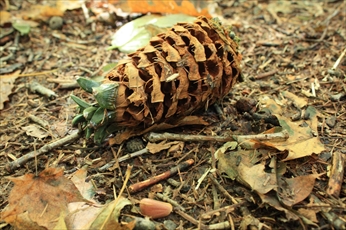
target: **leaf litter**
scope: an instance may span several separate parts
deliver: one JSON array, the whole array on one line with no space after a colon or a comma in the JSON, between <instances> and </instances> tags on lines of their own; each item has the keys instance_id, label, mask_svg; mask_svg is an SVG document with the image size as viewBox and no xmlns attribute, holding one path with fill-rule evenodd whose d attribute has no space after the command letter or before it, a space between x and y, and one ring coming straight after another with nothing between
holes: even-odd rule
<instances>
[{"instance_id":1,"label":"leaf litter","mask_svg":"<svg viewBox=\"0 0 346 230\"><path fill-rule=\"evenodd\" d=\"M14 40L14 32L7 34L1 41L3 56L9 58L0 71L7 73L15 72L21 62L25 63L27 69L22 69L14 84L1 91L1 106L5 106L0 115L0 151L1 167L5 168L8 162L16 163L21 157L38 149L37 161L22 161L16 171L10 173L11 177L25 175L13 180L15 185L9 196L10 186L3 176L9 174L1 169L1 211L9 218L18 215L22 221L14 223L21 227L38 228L37 222L50 228L69 229L89 213L90 217L80 224L88 227L99 215L101 225L105 223L104 214L119 222L128 223L127 230L143 220L138 212L127 208L139 203L142 198L164 199L176 207L168 217L149 222L157 226L168 228L167 221L175 228L211 227L217 226L230 227L230 218L237 227L280 228L284 226L291 228L327 227L341 229L345 227L345 185L344 181L345 151L345 64L342 54L345 44L346 33L342 25L345 3L335 2L294 3L282 2L261 3L245 2L238 5L228 1L220 1L218 15L222 21L233 25L237 35L241 38L243 82L236 85L231 94L225 97L220 104L221 115L214 106L193 121L187 119L186 124L200 122L201 126L188 126L180 128L170 124L161 124L161 128L179 136L179 142L167 134L157 141L149 141L143 135L144 146L151 146L153 154L136 155L133 159L127 148L120 144L138 134L129 130L111 137L111 146L107 148L96 146L90 141L82 138L41 150L48 143L56 143L58 137L69 136L73 129L70 125L76 107L68 97L72 90L74 95L86 96L80 89L64 88L64 82L74 82L77 76L94 77L102 67L109 63L115 63L124 56L114 50L110 56L105 50L111 43L111 36L117 29L96 20L87 25L82 18L86 17L80 5L69 9L62 9L56 12L64 12L62 17L73 23L73 27L66 23L58 33L42 27L51 15L47 17L42 12L54 12L49 8L43 8L32 15L32 19L44 21L42 25L27 23L32 26L28 35L23 35L14 46L23 48L15 51L16 59L11 59L12 50L6 42ZM76 173L80 178L72 177L75 185L65 178L63 183L74 194L81 199L94 200L93 206L87 202L69 203L67 211L75 214L69 221L65 221L66 213L57 211L52 218L34 221L45 210L49 212L50 205L41 204L35 209L27 199L32 192L44 193L61 188L52 186L43 191L34 190L18 198L25 190L18 191L18 183L38 183L44 187L46 165L58 165L64 167L64 174L70 177L76 168L89 165ZM130 179L133 185L154 178L187 159L194 159L193 166L171 175L175 182L165 179L157 182L160 189L146 188L134 194L124 192L121 196L114 195L114 190L119 191L124 183L127 164L134 165ZM58 94L57 98L46 98L28 91L24 86L34 79ZM49 122L45 129L49 135L28 134L21 128L42 123L27 118L27 113ZM255 135L248 139L229 142L224 138L222 142L209 140L235 135ZM22 213L8 212L17 198L25 201L18 210ZM286 131L289 138L269 139L262 137ZM103 9L101 3L85 5L98 14ZM11 11L12 18L17 17L23 20L24 11ZM189 135L205 136L209 139L189 139ZM36 166L42 172L36 177L31 173ZM113 161L108 169L101 171L102 166ZM125 24L126 20L118 18L117 25ZM134 216L132 220L126 220L122 214ZM205 219L198 218L214 211L218 214L205 215ZM117 160L129 155L124 162ZM238 100L243 100L242 104L235 106ZM95 41L95 36L99 36L101 42ZM236 204L246 203L240 209ZM53 44L41 38L49 38ZM84 41L88 46L77 44ZM244 99L253 99L255 103L250 102ZM61 177L52 176L54 181ZM66 199L63 208L66 212Z\"/></svg>"}]
</instances>

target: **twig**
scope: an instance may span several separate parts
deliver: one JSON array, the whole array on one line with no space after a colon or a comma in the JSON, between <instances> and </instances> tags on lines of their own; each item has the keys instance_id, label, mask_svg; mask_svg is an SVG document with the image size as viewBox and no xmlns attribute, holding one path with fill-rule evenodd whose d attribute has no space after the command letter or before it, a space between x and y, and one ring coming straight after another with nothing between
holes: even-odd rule
<instances>
[{"instance_id":1,"label":"twig","mask_svg":"<svg viewBox=\"0 0 346 230\"><path fill-rule=\"evenodd\" d=\"M212 210L202 214L201 217L203 219L208 219L212 216L218 213L219 212L225 212L227 214L232 212L237 208L243 205L244 205L245 202L241 202L239 203L223 207L218 209Z\"/></svg>"},{"instance_id":2,"label":"twig","mask_svg":"<svg viewBox=\"0 0 346 230\"><path fill-rule=\"evenodd\" d=\"M138 156L142 155L149 152L147 148L144 148L144 149L137 151L136 152L125 155L119 158L118 157L118 161L119 163L132 158ZM117 161L113 160L104 165L100 168L99 167L99 172L103 172L107 170L109 168L113 166L116 162Z\"/></svg>"},{"instance_id":3,"label":"twig","mask_svg":"<svg viewBox=\"0 0 346 230\"><path fill-rule=\"evenodd\" d=\"M53 91L43 86L37 82L35 81L34 81L30 83L29 86L31 92L35 93L35 92L46 96L51 99L53 99L57 97L58 95Z\"/></svg>"},{"instance_id":4,"label":"twig","mask_svg":"<svg viewBox=\"0 0 346 230\"><path fill-rule=\"evenodd\" d=\"M256 80L262 79L275 74L276 72L277 74L277 70L276 69L268 72L267 72L256 75L254 78Z\"/></svg>"},{"instance_id":5,"label":"twig","mask_svg":"<svg viewBox=\"0 0 346 230\"><path fill-rule=\"evenodd\" d=\"M322 209L322 214L328 221L331 225L335 227L335 229L346 229L346 222L340 218L333 212L329 211L329 209ZM314 203L318 204L323 203L314 195L312 194L310 195L314 202Z\"/></svg>"},{"instance_id":6,"label":"twig","mask_svg":"<svg viewBox=\"0 0 346 230\"><path fill-rule=\"evenodd\" d=\"M212 174L208 174L210 175L208 176L211 181L216 187L224 196L230 200L235 204L238 204L239 203L234 197L230 195L224 187L220 185L218 181L216 180Z\"/></svg>"},{"instance_id":7,"label":"twig","mask_svg":"<svg viewBox=\"0 0 346 230\"><path fill-rule=\"evenodd\" d=\"M336 69L345 55L346 53L346 48L345 48L337 60L334 64L332 68L330 69L332 70L336 70Z\"/></svg>"},{"instance_id":8,"label":"twig","mask_svg":"<svg viewBox=\"0 0 346 230\"><path fill-rule=\"evenodd\" d=\"M344 92L339 93L334 95L330 95L330 97L331 101L335 102L340 100L342 97L346 96L346 93Z\"/></svg>"},{"instance_id":9,"label":"twig","mask_svg":"<svg viewBox=\"0 0 346 230\"><path fill-rule=\"evenodd\" d=\"M341 188L343 182L344 168L345 157L343 155L340 151L334 151L333 154L332 162L332 166L330 170L330 174L328 184L327 193L332 196L339 197Z\"/></svg>"},{"instance_id":10,"label":"twig","mask_svg":"<svg viewBox=\"0 0 346 230\"><path fill-rule=\"evenodd\" d=\"M160 193L156 193L156 195L158 198L171 204L182 211L186 211L185 208L180 205L174 200L171 199L164 195Z\"/></svg>"},{"instance_id":11,"label":"twig","mask_svg":"<svg viewBox=\"0 0 346 230\"><path fill-rule=\"evenodd\" d=\"M59 84L58 88L61 89L73 89L78 88L80 87L77 82L72 82L70 83L63 83Z\"/></svg>"},{"instance_id":12,"label":"twig","mask_svg":"<svg viewBox=\"0 0 346 230\"><path fill-rule=\"evenodd\" d=\"M148 141L153 142L155 142L165 140L191 141L211 141L222 142L235 141L242 142L246 140L252 140L265 141L269 140L276 141L284 141L288 139L289 137L288 133L285 129L280 132L274 133L265 133L253 135L235 135L223 137L224 136L215 136L193 135L185 135L170 133L158 133L150 132L147 136Z\"/></svg>"},{"instance_id":13,"label":"twig","mask_svg":"<svg viewBox=\"0 0 346 230\"><path fill-rule=\"evenodd\" d=\"M231 225L229 221L225 221L223 222L207 225L203 225L206 227L204 228L202 229L209 230L215 230L230 229ZM195 230L199 230L202 228L198 228L196 229L192 229Z\"/></svg>"},{"instance_id":14,"label":"twig","mask_svg":"<svg viewBox=\"0 0 346 230\"><path fill-rule=\"evenodd\" d=\"M34 122L38 124L44 128L46 128L50 125L49 124L47 121L43 120L38 117L31 114L29 114L28 117L29 118Z\"/></svg>"},{"instance_id":15,"label":"twig","mask_svg":"<svg viewBox=\"0 0 346 230\"><path fill-rule=\"evenodd\" d=\"M11 53L9 53L9 55L1 57L0 59L0 63L7 61L10 59L11 59L15 56L14 55L11 51Z\"/></svg>"},{"instance_id":16,"label":"twig","mask_svg":"<svg viewBox=\"0 0 346 230\"><path fill-rule=\"evenodd\" d=\"M203 224L202 224L191 216L184 212L178 209L174 209L175 212L185 219L192 223L196 225L201 229L208 229L206 228L207 226Z\"/></svg>"},{"instance_id":17,"label":"twig","mask_svg":"<svg viewBox=\"0 0 346 230\"><path fill-rule=\"evenodd\" d=\"M211 168L208 168L198 180L197 182L198 182L195 188L195 190L198 190L201 184L204 180L208 174L210 172Z\"/></svg>"},{"instance_id":18,"label":"twig","mask_svg":"<svg viewBox=\"0 0 346 230\"><path fill-rule=\"evenodd\" d=\"M30 152L11 162L7 164L6 163L5 169L10 172L17 168L18 168L30 160L44 153L48 152L53 149L59 147L68 143L75 140L80 137L80 132L76 132L72 134L60 139L56 141L45 145L36 151L34 151Z\"/></svg>"},{"instance_id":19,"label":"twig","mask_svg":"<svg viewBox=\"0 0 346 230\"><path fill-rule=\"evenodd\" d=\"M134 193L139 191L152 185L157 183L162 180L166 179L174 175L179 171L183 170L190 166L194 163L194 159L190 159L186 161L167 171L159 175L153 177L147 180L139 182L129 186L129 189L130 193Z\"/></svg>"}]
</instances>

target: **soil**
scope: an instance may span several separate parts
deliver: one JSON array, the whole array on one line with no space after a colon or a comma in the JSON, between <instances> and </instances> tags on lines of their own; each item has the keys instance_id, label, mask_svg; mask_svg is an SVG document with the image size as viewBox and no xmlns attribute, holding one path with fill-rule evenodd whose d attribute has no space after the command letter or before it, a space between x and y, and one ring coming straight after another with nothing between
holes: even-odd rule
<instances>
[{"instance_id":1,"label":"soil","mask_svg":"<svg viewBox=\"0 0 346 230\"><path fill-rule=\"evenodd\" d=\"M286 176L292 177L319 173L310 196L291 207L276 208L262 201L258 194L237 180L232 180L217 171L212 173L219 186L206 176L197 189L198 180L208 169L215 168L216 163L213 154L224 143L213 141L184 141L183 146L171 151L165 150L155 154L146 154L112 165L106 170L100 170L106 163L144 147L148 141L142 136L127 141L121 145L109 146L106 141L102 146L95 145L92 139L78 138L66 145L56 147L8 172L8 163L33 151L38 150L48 143L64 138L77 130L71 123L78 107L70 98L71 93L88 101L93 101L92 96L86 93L74 83L78 76L89 77L102 74L102 67L109 63L116 63L127 55L115 50L107 50L117 26L131 21L131 17L116 17L117 23L95 20L90 23L85 18L82 9L66 11L62 18L64 22L61 28L46 21L40 21L38 27L33 27L28 35L21 36L18 31L0 39L2 56L14 53L13 57L1 65L1 75L13 66L11 73L19 69L23 75L16 80L12 92L0 113L0 211L8 205L8 197L13 185L5 176L15 177L53 167L63 168L67 177L83 166L88 166L88 179L92 180L97 190L95 200L103 204L114 199L113 188L120 191L128 164L133 166L129 184L145 180L162 173L188 159L194 159L193 165L170 177L177 182L184 182L179 187L166 180L133 194L126 189L124 195L136 201L146 197L154 197L157 192L164 193L185 208L184 214L175 210L169 216L154 221L157 227L163 229L192 229L215 224L227 222L229 227L235 229L247 228L280 229L336 229L346 227L346 183L343 170L339 181L332 181L328 172L331 166L341 162L340 171L345 168L346 140L346 60L344 56L338 65L333 67L346 47L345 1L327 1L298 2L280 9L274 8L268 1L219 1L218 13L233 24L233 30L240 39L240 51L242 55L242 78L227 96L218 102L218 107L212 106L198 115L206 118L211 124L205 127L197 126L184 126L165 131L182 135L197 134L209 136L217 136L258 134L275 126L269 119L255 119L254 115L260 96L267 95L278 99L284 90L307 100L307 104L314 107L319 113L316 133L326 150L286 162ZM229 195L243 202L241 207L237 206L230 212L221 211L203 219L201 214L234 204ZM36 81L56 94L48 97L30 90L30 85ZM294 213L305 210L310 223L300 218L290 218L286 211ZM318 198L334 219L327 216L313 198ZM326 189L332 185L340 191L331 195ZM283 152L278 154L278 161L283 160L288 154ZM28 130L41 122L41 129ZM2 229L13 229L8 225ZM218 108L224 113L221 117ZM267 158L265 165L271 163ZM292 104L284 105L293 108Z\"/></svg>"}]
</instances>

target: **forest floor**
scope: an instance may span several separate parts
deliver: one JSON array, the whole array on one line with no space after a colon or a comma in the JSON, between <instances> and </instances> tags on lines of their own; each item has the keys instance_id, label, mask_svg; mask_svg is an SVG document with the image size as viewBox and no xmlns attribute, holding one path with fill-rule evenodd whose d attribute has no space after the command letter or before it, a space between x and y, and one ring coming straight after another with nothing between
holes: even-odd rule
<instances>
[{"instance_id":1,"label":"forest floor","mask_svg":"<svg viewBox=\"0 0 346 230\"><path fill-rule=\"evenodd\" d=\"M152 178L184 162L190 162L189 166L181 169L169 180L165 179L132 194L127 187L122 195L128 198L135 207L142 198L148 197L173 202L174 210L169 216L149 221L161 229L284 229L346 229L346 181L344 175L346 147L346 60L344 55L346 47L346 3L342 1L299 1L295 3L275 1L271 3L264 1L224 1L219 3L219 13L233 28L240 41L240 52L242 56L242 78L225 98L199 115L208 118L210 125L205 127L195 126L186 126L164 131L181 135L183 139L157 144L162 150L154 154L148 153L119 162L118 159L132 151L130 142L126 141L120 145L97 145L80 135L67 144L49 149L35 158L24 161L18 165L11 163L26 155L39 150L44 146L75 133L79 129L71 125L78 106L70 99L71 93L91 102L86 93L75 84L78 76L89 77L101 74L102 67L109 63L116 63L127 55L115 50L107 50L117 26L98 20L88 23L82 9L67 10L62 17L64 21L62 28L53 31L47 20L42 20L25 36L16 31L0 37L1 55L1 88L0 97L9 97L0 112L0 212L9 204L9 195L13 187L7 176L16 177L39 172L51 167L63 168L65 177L70 178L80 168L87 169L87 180L92 182L95 192L93 199L102 205L114 199L114 190L118 194L125 180L128 165L133 166L128 185ZM293 142L263 144L251 150L241 148L218 150L225 144L221 141L183 140L191 135L197 134L212 137L225 137L233 135L256 135L276 126L283 126L284 122L296 137L289 136ZM57 95L49 98L29 89L33 82L37 82L51 90ZM142 135L136 139L135 151L146 147L149 141ZM121 213L121 221L126 222L126 216L142 216L132 210L124 209ZM119 16L117 25L131 21L131 17L123 18ZM24 1L18 12L27 8L31 3ZM0 222L1 229L12 229L4 222ZM233 175L230 168L238 171ZM222 115L216 109L221 107ZM281 121L279 125L272 119ZM276 109L269 108L275 104Z\"/></svg>"}]
</instances>

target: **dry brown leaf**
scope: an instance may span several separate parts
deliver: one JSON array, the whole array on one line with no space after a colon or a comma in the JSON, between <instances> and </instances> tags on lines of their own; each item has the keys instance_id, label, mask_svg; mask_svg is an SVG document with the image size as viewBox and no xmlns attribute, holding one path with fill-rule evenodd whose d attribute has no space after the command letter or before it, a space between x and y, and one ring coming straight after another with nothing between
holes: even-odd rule
<instances>
[{"instance_id":1,"label":"dry brown leaf","mask_svg":"<svg viewBox=\"0 0 346 230\"><path fill-rule=\"evenodd\" d=\"M286 111L284 106L281 107L277 102L267 96L262 96L259 100L262 107L268 109L272 114L276 116L279 121L282 128L286 130L289 134L289 138L285 141L281 142L277 142L267 141L262 143L270 147L273 147L281 151L287 150L289 154L284 160L290 160L303 157L308 156L314 153L318 154L325 150L324 146L319 139L317 135L318 132L317 127L318 122L317 117L318 112L313 107L309 106L307 107L306 111L310 113L310 118L307 120L292 121L290 117L282 115L287 114L291 111Z\"/></svg>"},{"instance_id":2,"label":"dry brown leaf","mask_svg":"<svg viewBox=\"0 0 346 230\"><path fill-rule=\"evenodd\" d=\"M13 84L14 82L17 78L20 72L20 70L18 70L10 74L0 76L0 109L1 111L4 107L4 102L8 101L8 97L12 92Z\"/></svg>"},{"instance_id":3,"label":"dry brown leaf","mask_svg":"<svg viewBox=\"0 0 346 230\"><path fill-rule=\"evenodd\" d=\"M33 174L27 174L18 178L10 177L8 178L15 184L8 198L9 204L0 215L2 219L19 229L24 229L30 225L34 225L45 228L52 229L56 224L61 212L66 212L68 203L86 201L81 195L78 190L72 182L63 176L63 169L51 168L47 168L37 176Z\"/></svg>"},{"instance_id":4,"label":"dry brown leaf","mask_svg":"<svg viewBox=\"0 0 346 230\"><path fill-rule=\"evenodd\" d=\"M159 143L153 143L149 142L146 147L150 153L154 154L163 151L161 150L166 150L171 148L173 146L179 145L181 146L182 141L175 141L166 143L166 141L163 141Z\"/></svg>"},{"instance_id":5,"label":"dry brown leaf","mask_svg":"<svg viewBox=\"0 0 346 230\"><path fill-rule=\"evenodd\" d=\"M239 177L248 184L251 188L251 189L256 191L259 193L264 194L277 187L277 183L276 176L274 173L267 173L264 171L265 167L265 165L261 164L254 165L251 167L249 167L242 163L240 163L238 169Z\"/></svg>"},{"instance_id":6,"label":"dry brown leaf","mask_svg":"<svg viewBox=\"0 0 346 230\"><path fill-rule=\"evenodd\" d=\"M29 136L35 137L41 139L48 136L50 134L47 131L43 130L40 126L33 124L31 125L26 126L24 127L20 127L25 131L27 132L25 133Z\"/></svg>"},{"instance_id":7,"label":"dry brown leaf","mask_svg":"<svg viewBox=\"0 0 346 230\"><path fill-rule=\"evenodd\" d=\"M5 11L0 11L0 25L4 25L6 23L10 22L11 16L11 14L9 12Z\"/></svg>"},{"instance_id":8,"label":"dry brown leaf","mask_svg":"<svg viewBox=\"0 0 346 230\"><path fill-rule=\"evenodd\" d=\"M71 179L71 180L77 188L81 194L85 199L91 200L95 194L95 189L91 181L87 182L86 179L87 174L87 170L86 168L82 168L77 171L76 171Z\"/></svg>"},{"instance_id":9,"label":"dry brown leaf","mask_svg":"<svg viewBox=\"0 0 346 230\"><path fill-rule=\"evenodd\" d=\"M284 97L285 97L291 100L292 102L293 100L294 105L298 108L302 109L303 107L307 106L308 102L308 99L306 98L298 97L297 95L287 91L283 91L282 93Z\"/></svg>"},{"instance_id":10,"label":"dry brown leaf","mask_svg":"<svg viewBox=\"0 0 346 230\"><path fill-rule=\"evenodd\" d=\"M267 150L259 150L243 151L245 150L234 151L230 154L224 154L225 151L222 146L220 149L216 151L219 162L218 163L218 169L222 172L226 173L231 179L235 179L245 185L251 188L259 193L264 194L269 192L277 187L276 177L274 173L268 173L264 171L265 165L261 163L258 163L263 156L267 154ZM231 143L229 146L232 147Z\"/></svg>"},{"instance_id":11,"label":"dry brown leaf","mask_svg":"<svg viewBox=\"0 0 346 230\"><path fill-rule=\"evenodd\" d=\"M277 198L277 197L275 194L271 193L268 194L258 194L261 199L263 202L268 204L278 210L281 211L285 212L286 218L289 220L296 220L300 218L289 210L283 207Z\"/></svg>"},{"instance_id":12,"label":"dry brown leaf","mask_svg":"<svg viewBox=\"0 0 346 230\"><path fill-rule=\"evenodd\" d=\"M312 209L311 209L302 208L298 209L298 212L310 220L315 223L319 223L318 222L316 214L316 211Z\"/></svg>"},{"instance_id":13,"label":"dry brown leaf","mask_svg":"<svg viewBox=\"0 0 346 230\"><path fill-rule=\"evenodd\" d=\"M126 226L121 225L119 222L120 211L127 205L131 205L132 203L126 198L122 197L118 197L117 199L109 203L105 206L104 206L99 214L95 220L91 224L89 229L131 229Z\"/></svg>"},{"instance_id":14,"label":"dry brown leaf","mask_svg":"<svg viewBox=\"0 0 346 230\"><path fill-rule=\"evenodd\" d=\"M129 0L125 1L113 0L108 0L109 3L114 4L119 7L124 11L128 12L147 13L181 13L190 15L195 16L203 15L209 17L211 16L208 11L208 7L209 1L202 1L184 0L180 1L176 0L165 1L157 0L150 0L135 1Z\"/></svg>"},{"instance_id":15,"label":"dry brown leaf","mask_svg":"<svg viewBox=\"0 0 346 230\"><path fill-rule=\"evenodd\" d=\"M282 191L280 192L279 193L283 203L288 206L291 206L300 202L306 198L311 193L315 183L315 179L319 177L321 175L314 174L310 174L312 175L297 176L299 177L291 178L281 178L284 180L283 185Z\"/></svg>"}]
</instances>

